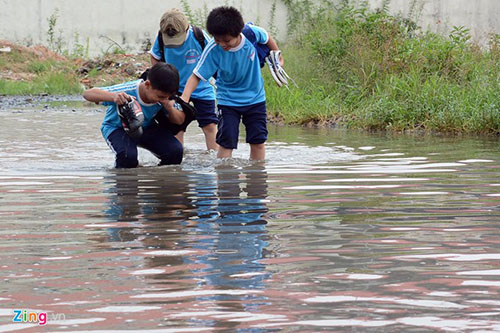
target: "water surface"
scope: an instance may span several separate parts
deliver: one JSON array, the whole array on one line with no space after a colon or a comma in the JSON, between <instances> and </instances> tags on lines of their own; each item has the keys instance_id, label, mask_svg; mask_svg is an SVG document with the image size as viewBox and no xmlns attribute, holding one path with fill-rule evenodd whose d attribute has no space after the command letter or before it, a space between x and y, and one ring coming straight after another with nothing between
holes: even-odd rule
<instances>
[{"instance_id":1,"label":"water surface","mask_svg":"<svg viewBox=\"0 0 500 333\"><path fill-rule=\"evenodd\" d=\"M10 105L0 110L3 128L0 132L0 331L96 331L193 332L218 330L268 332L281 331L430 331L500 331L500 148L498 139L373 135L337 130L317 130L271 126L265 165L248 163L248 149L243 142L232 160L218 161L213 154L204 152L203 134L195 125L188 128L185 159L181 166L156 167L157 159L147 152L140 151L141 167L133 170L113 170L113 156L98 132L104 113L98 107L49 104L42 106ZM15 309L48 314L47 324L13 322Z\"/></svg>"}]
</instances>

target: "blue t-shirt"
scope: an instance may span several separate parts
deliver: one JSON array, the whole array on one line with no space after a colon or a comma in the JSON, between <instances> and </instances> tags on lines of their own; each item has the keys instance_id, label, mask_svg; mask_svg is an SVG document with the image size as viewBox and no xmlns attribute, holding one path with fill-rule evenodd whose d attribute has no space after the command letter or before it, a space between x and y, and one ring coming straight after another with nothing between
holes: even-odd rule
<instances>
[{"instance_id":1,"label":"blue t-shirt","mask_svg":"<svg viewBox=\"0 0 500 333\"><path fill-rule=\"evenodd\" d=\"M100 87L99 89L105 90L111 92L124 92L127 94L136 98L140 105L144 116L143 128L149 126L157 112L162 109L162 105L160 103L148 104L143 102L139 95L139 86L143 79L106 87ZM106 140L112 132L118 128L122 128L122 124L117 111L117 105L113 102L102 102L102 104L108 106L104 120L101 126L101 133Z\"/></svg>"},{"instance_id":2,"label":"blue t-shirt","mask_svg":"<svg viewBox=\"0 0 500 333\"><path fill-rule=\"evenodd\" d=\"M203 82L208 80L217 71L217 100L219 105L236 106L246 106L266 101L262 75L258 57L255 48L249 40L241 33L242 41L237 47L226 51L212 40L205 48L198 63L193 73L199 77ZM269 38L267 33L264 29L254 26L250 26L256 37L256 42L263 44L267 44Z\"/></svg>"},{"instance_id":3,"label":"blue t-shirt","mask_svg":"<svg viewBox=\"0 0 500 333\"><path fill-rule=\"evenodd\" d=\"M202 53L202 49L200 44L194 34L191 26L190 26L187 34L186 41L181 46L174 48L170 48L164 47L165 62L169 63L175 66L179 72L180 80L179 85L179 89L181 93L183 92L187 81L191 75ZM192 98L207 100L215 100L214 88L207 82L201 82L192 94ZM160 62L161 59L160 46L157 37L149 53ZM205 45L208 45L211 39L204 31L205 41Z\"/></svg>"}]
</instances>

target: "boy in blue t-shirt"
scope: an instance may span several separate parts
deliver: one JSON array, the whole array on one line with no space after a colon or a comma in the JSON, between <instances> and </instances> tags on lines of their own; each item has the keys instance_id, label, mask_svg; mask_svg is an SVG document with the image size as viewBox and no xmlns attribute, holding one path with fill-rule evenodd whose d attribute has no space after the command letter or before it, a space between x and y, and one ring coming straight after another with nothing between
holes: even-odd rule
<instances>
[{"instance_id":1,"label":"boy in blue t-shirt","mask_svg":"<svg viewBox=\"0 0 500 333\"><path fill-rule=\"evenodd\" d=\"M173 164L181 164L183 156L183 149L182 145L171 132L158 126L153 119L160 110L166 110L170 122L177 124L182 124L186 118L184 112L174 107L174 102L169 98L177 93L179 85L179 75L177 69L172 65L164 63L158 63L150 69L146 81L138 80L107 87L87 89L82 95L86 100L108 106L101 128L102 135L115 155L115 168L133 168L138 166L138 146L147 149L160 159L160 165ZM119 106L123 105L134 98L139 104L144 118L142 125L142 135L135 137L126 132L124 122L120 117L118 113Z\"/></svg>"},{"instance_id":2,"label":"boy in blue t-shirt","mask_svg":"<svg viewBox=\"0 0 500 333\"><path fill-rule=\"evenodd\" d=\"M183 92L187 81L197 64L203 50L201 43L206 46L210 41L210 37L204 33L202 29L190 26L187 19L183 13L177 9L169 9L162 17L160 23L160 29L161 35L158 35L150 51L151 63L153 65L161 61L172 64L179 70L180 81L179 88L179 93ZM217 150L218 147L215 141L218 120L215 111L215 96L214 89L208 81L200 84L192 94L190 98L197 110L196 120L204 133L207 149ZM176 136L182 143L184 133L191 119L187 119L181 126L174 126L174 131L180 131ZM161 36L163 43L163 51L161 47L159 40ZM171 127L166 121L167 127Z\"/></svg>"},{"instance_id":3,"label":"boy in blue t-shirt","mask_svg":"<svg viewBox=\"0 0 500 333\"><path fill-rule=\"evenodd\" d=\"M217 99L219 115L219 121L216 141L219 145L217 157L222 158L231 157L233 149L237 148L239 132L239 124L241 119L246 129L246 142L250 144L250 160L265 160L265 142L267 138L267 120L264 85L259 62L255 47L242 33L244 25L243 19L239 11L233 7L222 6L214 9L209 13L207 20L207 30L214 38L205 48L197 65L187 83L181 98L186 101L190 98L191 94L201 81L205 82L217 72ZM270 50L279 50L275 40L263 29L252 24L251 28L255 34L257 43L266 44Z\"/></svg>"}]
</instances>

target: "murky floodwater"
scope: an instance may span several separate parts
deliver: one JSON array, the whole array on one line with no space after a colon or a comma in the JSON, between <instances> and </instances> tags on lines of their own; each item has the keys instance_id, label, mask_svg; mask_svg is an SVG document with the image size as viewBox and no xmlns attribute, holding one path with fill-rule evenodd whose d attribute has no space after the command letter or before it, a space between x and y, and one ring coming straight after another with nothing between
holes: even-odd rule
<instances>
[{"instance_id":1,"label":"murky floodwater","mask_svg":"<svg viewBox=\"0 0 500 333\"><path fill-rule=\"evenodd\" d=\"M93 107L50 105L40 108L12 106L1 108L0 155L0 331L113 331L136 330L151 332L246 331L345 331L416 332L441 330L500 332L500 147L498 139L399 137L289 128L271 128L265 167L247 163L248 149L242 145L234 160L222 162L204 151L203 135L196 127L190 127L186 141L188 147L183 165L174 167L154 167L157 159L142 150L140 168L133 170L112 170L113 157L98 131L104 113ZM37 322L26 322L23 311L39 314ZM47 313L47 325L39 325L43 313ZM16 310L21 310L20 323L14 321Z\"/></svg>"}]
</instances>

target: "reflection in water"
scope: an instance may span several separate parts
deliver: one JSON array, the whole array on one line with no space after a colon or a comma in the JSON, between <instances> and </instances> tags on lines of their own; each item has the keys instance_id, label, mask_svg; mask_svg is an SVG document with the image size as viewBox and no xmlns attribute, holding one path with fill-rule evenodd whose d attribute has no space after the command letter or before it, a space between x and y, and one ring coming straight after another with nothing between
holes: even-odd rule
<instances>
[{"instance_id":1,"label":"reflection in water","mask_svg":"<svg viewBox=\"0 0 500 333\"><path fill-rule=\"evenodd\" d=\"M191 233L184 246L195 248L207 253L196 257L193 264L200 264L205 267L197 272L202 278L204 284L225 288L261 288L263 278L267 275L263 273L264 265L257 263L263 256L264 249L267 244L265 240L267 232L265 228L267 223L263 218L268 210L265 203L267 195L267 174L265 170L257 168L239 170L230 166L221 166L216 168L216 175L206 175L195 184L195 191L204 194L198 196L199 200L194 201L198 214L198 218L192 221L191 226L196 233ZM206 186L209 181L216 181L215 186ZM211 187L215 191L209 195L206 190Z\"/></svg>"},{"instance_id":2,"label":"reflection in water","mask_svg":"<svg viewBox=\"0 0 500 333\"><path fill-rule=\"evenodd\" d=\"M190 212L192 205L188 195L189 189L188 176L184 171L161 168L139 168L137 172L124 172L123 170L109 171L109 176L104 179L110 186L107 191L109 198L109 203L105 213L109 222L126 222L130 225L139 228L143 227L150 232L158 231L161 235L167 230L180 227L179 223L195 213ZM130 228L108 228L109 241L116 241L127 242L135 240L146 241L141 237L140 229ZM153 234L151 238L159 235Z\"/></svg>"},{"instance_id":3,"label":"reflection in water","mask_svg":"<svg viewBox=\"0 0 500 333\"><path fill-rule=\"evenodd\" d=\"M267 173L263 167L256 165L239 168L229 165L219 165L211 172L197 174L178 170L174 173L163 168L141 168L133 170L112 170L105 181L110 184L108 209L104 210L109 224L121 225L108 227L106 239L99 239L103 247L107 244L113 248L139 248L149 250L142 253L143 261L141 268L133 271L130 275L141 276L159 286L152 292L133 295L131 299L152 300L157 304L168 303L170 299L187 298L193 297L192 306L204 308L204 303L209 303L210 307L226 313L241 314L259 310L259 304L266 301L260 290L265 288L264 281L270 277L260 260L264 258L267 236L265 215L267 211ZM176 318L191 317L183 309L174 314ZM228 323L227 328L239 326Z\"/></svg>"}]
</instances>

